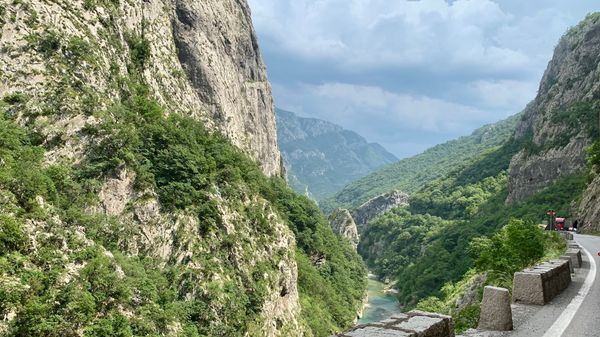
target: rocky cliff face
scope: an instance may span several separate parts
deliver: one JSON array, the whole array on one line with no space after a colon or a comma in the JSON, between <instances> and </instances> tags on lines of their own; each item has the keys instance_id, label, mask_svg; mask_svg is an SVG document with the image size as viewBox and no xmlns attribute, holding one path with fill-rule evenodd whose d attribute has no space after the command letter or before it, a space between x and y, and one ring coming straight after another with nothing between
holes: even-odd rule
<instances>
[{"instance_id":1,"label":"rocky cliff face","mask_svg":"<svg viewBox=\"0 0 600 337\"><path fill-rule=\"evenodd\" d=\"M150 95L169 113L190 116L212 130L219 131L232 143L258 161L265 175L282 175L282 164L277 145L271 90L260 54L246 1L232 0L197 1L177 0L113 1L96 0L78 1L4 1L0 2L1 15L0 92L2 112L36 135L36 141L45 151L44 164L69 171L85 164L90 153L103 138L97 134L101 122L122 112L112 106L137 95ZM218 219L207 235L207 221L200 211L166 209L160 202L155 186L139 187L136 174L126 162L118 165L112 174L95 177L97 186L80 219L76 220L40 196L35 199L36 217L24 220L26 248L22 252L35 261L26 267L32 272L40 272L38 252L51 251L60 261L60 280L49 285L58 294L78 287L84 271L95 264L84 251L97 251L107 274L117 274L116 283L141 280L140 270L133 272L125 267L139 259L151 259L155 270L174 273L170 282L182 300L201 306L194 310L210 316L194 318L201 329L232 335L299 336L305 331L301 323L294 236L268 201L242 185L236 197L228 197L222 186L212 186L206 190L206 206ZM113 294L108 297L119 307L98 307L95 320L127 319L140 322L150 321L145 310L162 310L156 298L149 298L133 284L133 298L121 299ZM30 325L20 306L0 308L6 318L0 326L0 333ZM0 183L0 214L16 217L14 210L24 206L17 202L19 196ZM185 326L178 320L167 320L164 326L146 326L144 331L175 336L197 328ZM222 317L231 312L255 318L248 324L235 317ZM72 324L72 335L83 335L85 323ZM92 219L103 219L101 234L92 229ZM110 232L114 239L111 244L96 238ZM244 290L244 284L255 283L261 287ZM268 226L267 232L255 226L257 221ZM19 276L10 276L12 281L21 284ZM152 106L142 106L140 111L152 111ZM239 300L242 310L231 304ZM44 317L38 316L32 320L40 323Z\"/></svg>"},{"instance_id":2,"label":"rocky cliff face","mask_svg":"<svg viewBox=\"0 0 600 337\"><path fill-rule=\"evenodd\" d=\"M350 241L356 250L356 248L359 242L359 236L357 227L355 222L350 213L347 209L339 209L330 214L329 221L334 233Z\"/></svg>"},{"instance_id":3,"label":"rocky cliff face","mask_svg":"<svg viewBox=\"0 0 600 337\"><path fill-rule=\"evenodd\" d=\"M123 97L123 80L131 75L129 60L133 58L144 65L141 76L157 99L171 111L194 116L210 127L221 132L234 144L243 149L260 162L267 175L281 175L282 165L277 145L272 96L246 1L229 0L225 1L152 0L144 1L112 1L92 0L77 2L28 0L13 4L3 0L3 7L0 67L2 74L0 92L4 95L16 93L27 95L29 115L22 116L23 122L36 124L42 134L62 137L66 146L57 149L51 154L54 159L78 157L84 146L81 141L71 136L87 124L94 124L93 110L108 106L113 101ZM61 114L49 116L47 109L60 110ZM83 94L73 95L81 90Z\"/></svg>"},{"instance_id":4,"label":"rocky cliff face","mask_svg":"<svg viewBox=\"0 0 600 337\"><path fill-rule=\"evenodd\" d=\"M369 221L393 208L400 207L405 207L409 206L409 196L405 193L398 191L391 191L393 192L386 193L372 199L363 204L352 212L352 215L357 226L359 233L362 232Z\"/></svg>"},{"instance_id":5,"label":"rocky cliff face","mask_svg":"<svg viewBox=\"0 0 600 337\"><path fill-rule=\"evenodd\" d=\"M594 14L572 29L561 39L542 79L538 93L534 101L527 106L515 133L516 137L524 140L525 147L512 159L509 170L508 203L522 200L527 197L534 194L558 179L581 171L585 164L586 149L598 132L598 106L597 102L600 97L600 39L600 25L599 16Z\"/></svg>"}]
</instances>

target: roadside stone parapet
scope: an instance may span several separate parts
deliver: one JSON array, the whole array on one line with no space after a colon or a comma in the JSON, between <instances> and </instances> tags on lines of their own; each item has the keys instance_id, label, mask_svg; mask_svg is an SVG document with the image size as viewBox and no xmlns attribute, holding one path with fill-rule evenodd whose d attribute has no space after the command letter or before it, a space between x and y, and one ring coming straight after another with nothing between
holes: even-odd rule
<instances>
[{"instance_id":1,"label":"roadside stone parapet","mask_svg":"<svg viewBox=\"0 0 600 337\"><path fill-rule=\"evenodd\" d=\"M454 337L454 327L451 317L443 315L418 311L415 310L407 313L394 315L388 319L379 322L356 326L352 329L336 336L341 337Z\"/></svg>"},{"instance_id":2,"label":"roadside stone parapet","mask_svg":"<svg viewBox=\"0 0 600 337\"><path fill-rule=\"evenodd\" d=\"M578 248L572 248L568 248L565 254L565 256L570 257L574 268L581 268L583 260L582 261L582 257L581 250Z\"/></svg>"},{"instance_id":3,"label":"roadside stone parapet","mask_svg":"<svg viewBox=\"0 0 600 337\"><path fill-rule=\"evenodd\" d=\"M535 266L514 274L513 287L513 302L518 303L542 305L546 304L568 287L571 281L571 274L570 261L564 260L553 260Z\"/></svg>"},{"instance_id":4,"label":"roadside stone parapet","mask_svg":"<svg viewBox=\"0 0 600 337\"><path fill-rule=\"evenodd\" d=\"M512 311L511 308L510 297L508 289L489 286L484 287L483 299L481 305L480 319L479 320L478 329L492 331L509 331L513 329Z\"/></svg>"},{"instance_id":5,"label":"roadside stone parapet","mask_svg":"<svg viewBox=\"0 0 600 337\"><path fill-rule=\"evenodd\" d=\"M572 260L570 256L567 256L565 255L558 258L561 260L565 260L569 262L569 267L570 271L572 274L575 273L574 265Z\"/></svg>"}]
</instances>

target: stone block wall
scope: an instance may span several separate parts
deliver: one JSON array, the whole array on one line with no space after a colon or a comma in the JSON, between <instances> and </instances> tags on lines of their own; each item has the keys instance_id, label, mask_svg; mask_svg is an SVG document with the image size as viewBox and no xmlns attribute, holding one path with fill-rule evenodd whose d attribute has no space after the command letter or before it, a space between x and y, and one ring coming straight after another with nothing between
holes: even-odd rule
<instances>
[{"instance_id":1,"label":"stone block wall","mask_svg":"<svg viewBox=\"0 0 600 337\"><path fill-rule=\"evenodd\" d=\"M513 287L513 302L518 303L542 305L546 304L568 287L571 281L571 274L570 261L566 260L552 260L514 274Z\"/></svg>"},{"instance_id":2,"label":"stone block wall","mask_svg":"<svg viewBox=\"0 0 600 337\"><path fill-rule=\"evenodd\" d=\"M454 337L454 327L451 317L443 315L418 311L412 311L405 314L399 314L382 321L358 326L348 331L338 335L338 337Z\"/></svg>"}]
</instances>

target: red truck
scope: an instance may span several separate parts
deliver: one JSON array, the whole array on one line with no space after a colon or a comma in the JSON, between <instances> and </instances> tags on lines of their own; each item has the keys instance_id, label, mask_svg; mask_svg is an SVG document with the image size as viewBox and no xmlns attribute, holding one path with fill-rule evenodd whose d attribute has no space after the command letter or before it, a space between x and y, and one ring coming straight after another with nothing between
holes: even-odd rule
<instances>
[{"instance_id":1,"label":"red truck","mask_svg":"<svg viewBox=\"0 0 600 337\"><path fill-rule=\"evenodd\" d=\"M555 230L564 231L565 229L565 224L566 220L567 219L558 217L556 218L555 219Z\"/></svg>"}]
</instances>

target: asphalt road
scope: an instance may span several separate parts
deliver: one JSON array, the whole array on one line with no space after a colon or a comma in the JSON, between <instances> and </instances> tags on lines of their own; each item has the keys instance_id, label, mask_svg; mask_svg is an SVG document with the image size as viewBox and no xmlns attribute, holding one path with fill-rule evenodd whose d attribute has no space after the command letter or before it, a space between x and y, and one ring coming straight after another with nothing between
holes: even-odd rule
<instances>
[{"instance_id":1,"label":"asphalt road","mask_svg":"<svg viewBox=\"0 0 600 337\"><path fill-rule=\"evenodd\" d=\"M596 337L600 336L600 277L598 277L599 268L597 269L594 282L592 284L587 295L576 313L573 319L561 337ZM595 261L596 266L600 267L600 256L597 255L600 250L600 237L579 235L574 239L590 253Z\"/></svg>"}]
</instances>

